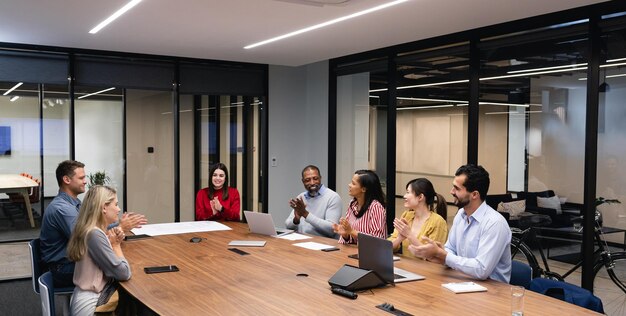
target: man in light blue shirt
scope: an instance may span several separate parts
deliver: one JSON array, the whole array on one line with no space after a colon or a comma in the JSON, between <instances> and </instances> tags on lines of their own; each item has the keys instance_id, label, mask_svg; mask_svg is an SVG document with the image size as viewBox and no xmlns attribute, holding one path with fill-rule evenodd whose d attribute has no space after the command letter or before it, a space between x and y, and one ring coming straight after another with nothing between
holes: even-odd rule
<instances>
[{"instance_id":1,"label":"man in light blue shirt","mask_svg":"<svg viewBox=\"0 0 626 316\"><path fill-rule=\"evenodd\" d=\"M312 164L304 168L302 172L302 182L306 191L288 202L293 209L290 215L285 222L287 228L296 230L301 233L309 234L327 237L336 238L333 228L333 224L338 224L341 216L342 206L341 199L337 193L321 184L321 176L318 168Z\"/></svg>"},{"instance_id":2,"label":"man in light blue shirt","mask_svg":"<svg viewBox=\"0 0 626 316\"><path fill-rule=\"evenodd\" d=\"M454 219L445 247L427 238L423 238L424 244L419 246L410 246L409 250L415 255L433 262L444 263L448 266L478 279L484 279L488 278L508 283L511 275L511 256L510 249L511 231L504 217L484 202L490 183L488 172L481 166L468 164L460 167L455 174L451 193L454 198L455 204L460 208Z\"/></svg>"}]
</instances>

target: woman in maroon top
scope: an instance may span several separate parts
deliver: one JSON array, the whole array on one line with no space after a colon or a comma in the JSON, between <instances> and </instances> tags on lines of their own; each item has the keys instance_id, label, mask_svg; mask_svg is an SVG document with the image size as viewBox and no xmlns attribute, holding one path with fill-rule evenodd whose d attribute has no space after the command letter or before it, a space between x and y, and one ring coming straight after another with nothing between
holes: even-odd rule
<instances>
[{"instance_id":1,"label":"woman in maroon top","mask_svg":"<svg viewBox=\"0 0 626 316\"><path fill-rule=\"evenodd\" d=\"M357 243L357 238L359 232L380 238L387 238L385 199L378 176L372 170L358 170L355 173L349 186L349 195L353 197L346 213L346 217L340 219L340 223L333 225L334 231L340 235L339 243Z\"/></svg>"},{"instance_id":2,"label":"woman in maroon top","mask_svg":"<svg viewBox=\"0 0 626 316\"><path fill-rule=\"evenodd\" d=\"M209 187L202 189L197 193L196 202L196 220L219 220L240 221L240 196L237 189L228 186L228 171L225 165L221 163L217 163L211 167L209 174L210 178Z\"/></svg>"}]
</instances>

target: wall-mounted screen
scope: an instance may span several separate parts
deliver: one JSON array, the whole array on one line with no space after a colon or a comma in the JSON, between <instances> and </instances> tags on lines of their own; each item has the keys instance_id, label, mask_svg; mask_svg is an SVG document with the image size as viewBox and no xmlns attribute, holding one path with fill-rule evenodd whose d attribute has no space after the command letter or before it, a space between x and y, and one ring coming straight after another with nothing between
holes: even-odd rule
<instances>
[{"instance_id":1,"label":"wall-mounted screen","mask_svg":"<svg viewBox=\"0 0 626 316\"><path fill-rule=\"evenodd\" d=\"M10 156L11 154L11 131L10 126L0 126L0 156Z\"/></svg>"}]
</instances>

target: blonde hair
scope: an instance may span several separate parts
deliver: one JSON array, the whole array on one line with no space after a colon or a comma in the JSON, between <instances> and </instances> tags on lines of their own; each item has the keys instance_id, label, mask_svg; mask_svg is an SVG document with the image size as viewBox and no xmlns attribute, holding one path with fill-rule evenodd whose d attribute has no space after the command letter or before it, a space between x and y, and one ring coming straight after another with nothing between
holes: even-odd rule
<instances>
[{"instance_id":1,"label":"blonde hair","mask_svg":"<svg viewBox=\"0 0 626 316\"><path fill-rule=\"evenodd\" d=\"M80 208L79 215L69 241L67 251L68 256L71 261L80 261L87 251L87 235L92 229L99 228L105 231L107 223L103 212L103 208L113 202L116 196L116 190L108 186L97 185L91 187L85 196Z\"/></svg>"}]
</instances>

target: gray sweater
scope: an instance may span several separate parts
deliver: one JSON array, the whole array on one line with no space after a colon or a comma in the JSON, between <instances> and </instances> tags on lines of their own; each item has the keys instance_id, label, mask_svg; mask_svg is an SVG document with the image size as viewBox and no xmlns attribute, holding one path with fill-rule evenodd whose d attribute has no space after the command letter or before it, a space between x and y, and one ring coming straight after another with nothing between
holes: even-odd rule
<instances>
[{"instance_id":1,"label":"gray sweater","mask_svg":"<svg viewBox=\"0 0 626 316\"><path fill-rule=\"evenodd\" d=\"M309 196L308 192L301 193L297 198L302 198L306 206L306 210L310 213L306 218L301 217L299 225L293 224L294 214L294 210L291 211L290 215L285 222L285 226L298 232L308 234L334 238L338 238L333 230L332 224L338 224L342 211L342 204L341 199L338 194L322 185L317 195L313 197Z\"/></svg>"}]
</instances>

